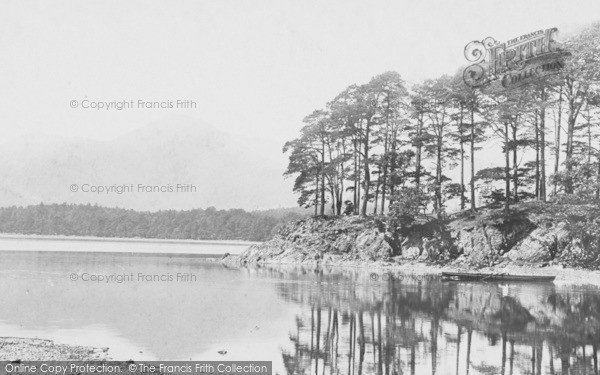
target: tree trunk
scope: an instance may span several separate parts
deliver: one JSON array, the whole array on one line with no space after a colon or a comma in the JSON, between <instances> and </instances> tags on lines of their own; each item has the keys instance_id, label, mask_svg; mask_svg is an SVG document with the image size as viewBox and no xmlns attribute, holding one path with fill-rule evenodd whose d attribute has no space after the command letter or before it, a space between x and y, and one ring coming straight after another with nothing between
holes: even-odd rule
<instances>
[{"instance_id":1,"label":"tree trunk","mask_svg":"<svg viewBox=\"0 0 600 375\"><path fill-rule=\"evenodd\" d=\"M573 153L573 141L574 136L575 120L571 109L569 112L567 127L567 141L565 153L566 153L565 159L565 163L567 174L565 181L565 191L568 195L573 193L572 173L573 165L572 161Z\"/></svg>"},{"instance_id":2,"label":"tree trunk","mask_svg":"<svg viewBox=\"0 0 600 375\"><path fill-rule=\"evenodd\" d=\"M474 212L476 211L475 194L475 139L474 110L475 109L471 108L471 125L470 148L471 179L470 184L471 206L471 211Z\"/></svg>"},{"instance_id":3,"label":"tree trunk","mask_svg":"<svg viewBox=\"0 0 600 375\"><path fill-rule=\"evenodd\" d=\"M354 145L353 164L354 169L353 194L353 203L354 211L356 210L355 208L357 205L357 199L358 185L357 181L358 169L358 161L356 145L356 140L353 141ZM354 214L356 213L355 211Z\"/></svg>"},{"instance_id":4,"label":"tree trunk","mask_svg":"<svg viewBox=\"0 0 600 375\"><path fill-rule=\"evenodd\" d=\"M383 180L381 186L381 214L385 214L385 206L386 192L386 188L388 184L387 177L387 167L388 169L387 165L384 170Z\"/></svg>"},{"instance_id":5,"label":"tree trunk","mask_svg":"<svg viewBox=\"0 0 600 375\"><path fill-rule=\"evenodd\" d=\"M510 190L510 178L511 180L510 173L509 142L508 133L509 129L508 128L508 122L505 122L504 132L505 154L505 203L504 208L507 213L510 207L509 208Z\"/></svg>"},{"instance_id":6,"label":"tree trunk","mask_svg":"<svg viewBox=\"0 0 600 375\"><path fill-rule=\"evenodd\" d=\"M539 151L540 153L539 140L539 133L538 114L538 110L536 110L534 115L535 121L535 150L536 154L535 165L535 191L536 199L539 200L540 198L540 158Z\"/></svg>"},{"instance_id":7,"label":"tree trunk","mask_svg":"<svg viewBox=\"0 0 600 375\"><path fill-rule=\"evenodd\" d=\"M437 148L437 153L436 157L437 161L436 166L436 185L435 194L437 213L437 217L441 219L442 201L442 195L441 191L442 177L442 136L438 137Z\"/></svg>"},{"instance_id":8,"label":"tree trunk","mask_svg":"<svg viewBox=\"0 0 600 375\"><path fill-rule=\"evenodd\" d=\"M377 176L377 177L374 200L373 215L377 215L378 204L380 185L380 176L381 170L380 170Z\"/></svg>"},{"instance_id":9,"label":"tree trunk","mask_svg":"<svg viewBox=\"0 0 600 375\"><path fill-rule=\"evenodd\" d=\"M324 143L322 143L321 164L321 200L320 215L323 216L325 215L325 147Z\"/></svg>"},{"instance_id":10,"label":"tree trunk","mask_svg":"<svg viewBox=\"0 0 600 375\"><path fill-rule=\"evenodd\" d=\"M565 192L568 194L573 194L574 190L572 178L574 145L574 135L576 123L583 101L577 102L578 94L578 89L574 87L576 86L572 79L567 79L568 96L567 96L569 108L568 125L567 132L566 158L565 162L567 174L565 182Z\"/></svg>"},{"instance_id":11,"label":"tree trunk","mask_svg":"<svg viewBox=\"0 0 600 375\"><path fill-rule=\"evenodd\" d=\"M388 161L390 152L389 151L390 146L389 135L388 136L389 130L389 124L386 128L386 132L384 145L383 164L382 162L383 168L383 176L381 196L381 214L385 214L385 208L386 190L388 183L388 171L389 165Z\"/></svg>"},{"instance_id":12,"label":"tree trunk","mask_svg":"<svg viewBox=\"0 0 600 375\"><path fill-rule=\"evenodd\" d=\"M319 175L317 171L315 182L316 183L315 194L315 200L314 205L315 209L314 214L315 217L318 216L319 198Z\"/></svg>"},{"instance_id":13,"label":"tree trunk","mask_svg":"<svg viewBox=\"0 0 600 375\"><path fill-rule=\"evenodd\" d=\"M416 160L415 181L416 187L419 188L420 186L421 168L422 146L421 141L421 137L423 122L423 116L424 115L420 114L417 121L417 130L416 135L417 139L416 154Z\"/></svg>"},{"instance_id":14,"label":"tree trunk","mask_svg":"<svg viewBox=\"0 0 600 375\"><path fill-rule=\"evenodd\" d=\"M547 198L546 187L546 172L545 139L545 114L546 110L544 105L540 112L540 149L540 199L545 203ZM546 94L544 94L544 102L546 99Z\"/></svg>"},{"instance_id":15,"label":"tree trunk","mask_svg":"<svg viewBox=\"0 0 600 375\"><path fill-rule=\"evenodd\" d=\"M513 145L513 187L514 191L513 193L515 202L518 202L518 173L517 150L517 124L516 122L512 125Z\"/></svg>"},{"instance_id":16,"label":"tree trunk","mask_svg":"<svg viewBox=\"0 0 600 375\"><path fill-rule=\"evenodd\" d=\"M354 208L356 216L359 212L361 197L361 161L360 148L362 147L358 142L357 147L357 154L358 164L356 178L357 182L356 187L357 195L357 199Z\"/></svg>"},{"instance_id":17,"label":"tree trunk","mask_svg":"<svg viewBox=\"0 0 600 375\"><path fill-rule=\"evenodd\" d=\"M562 87L561 85L559 94L558 115L557 122L555 125L555 157L554 174L556 175L558 172L560 163L561 135L561 130L562 108L562 100L563 95L562 91ZM553 187L553 194L556 195L557 193L557 183L555 180Z\"/></svg>"},{"instance_id":18,"label":"tree trunk","mask_svg":"<svg viewBox=\"0 0 600 375\"><path fill-rule=\"evenodd\" d=\"M370 124L370 120L367 120L366 125L364 140L364 153L363 157L364 163L363 193L363 203L361 211L362 216L367 216L367 210L369 191L370 180L369 159L369 142Z\"/></svg>"},{"instance_id":19,"label":"tree trunk","mask_svg":"<svg viewBox=\"0 0 600 375\"><path fill-rule=\"evenodd\" d=\"M338 165L336 164L334 169L331 170L331 175L329 179L328 178L328 183L330 187L331 205L331 213L334 217L338 210L338 197L340 193L338 182L339 180L339 176ZM334 158L330 142L327 142L328 157L331 164L335 158Z\"/></svg>"},{"instance_id":20,"label":"tree trunk","mask_svg":"<svg viewBox=\"0 0 600 375\"><path fill-rule=\"evenodd\" d=\"M461 192L461 210L465 209L466 202L465 191L464 174L465 176L464 169L464 148L463 125L463 109L462 106L460 112L459 135L460 150L461 168L460 178Z\"/></svg>"},{"instance_id":21,"label":"tree trunk","mask_svg":"<svg viewBox=\"0 0 600 375\"><path fill-rule=\"evenodd\" d=\"M341 211L343 202L344 184L344 180L343 171L340 180L340 182L338 198L336 215L339 216L341 215ZM341 169L342 167L342 172L344 168L344 167L342 163Z\"/></svg>"},{"instance_id":22,"label":"tree trunk","mask_svg":"<svg viewBox=\"0 0 600 375\"><path fill-rule=\"evenodd\" d=\"M389 168L390 170L390 174L388 178L388 182L390 193L389 199L390 201L390 205L393 203L394 199L395 185L396 181L395 176L395 169L397 160L396 149L397 142L396 141L397 134L396 130L394 130L391 149L392 151ZM384 213L384 205L385 201L382 201L382 208L381 212Z\"/></svg>"},{"instance_id":23,"label":"tree trunk","mask_svg":"<svg viewBox=\"0 0 600 375\"><path fill-rule=\"evenodd\" d=\"M335 215L335 213L337 210L337 191L331 183L330 184L331 190L330 194L332 202L332 215Z\"/></svg>"}]
</instances>

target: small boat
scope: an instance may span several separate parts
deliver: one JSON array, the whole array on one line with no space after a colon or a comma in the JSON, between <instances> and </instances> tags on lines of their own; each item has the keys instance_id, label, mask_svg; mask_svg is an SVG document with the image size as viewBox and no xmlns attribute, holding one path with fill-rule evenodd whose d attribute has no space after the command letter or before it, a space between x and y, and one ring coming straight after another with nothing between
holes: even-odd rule
<instances>
[{"instance_id":1,"label":"small boat","mask_svg":"<svg viewBox=\"0 0 600 375\"><path fill-rule=\"evenodd\" d=\"M486 281L522 282L553 282L556 276L532 275L516 275L504 273L473 273L467 272L463 273L459 272L442 272L442 281Z\"/></svg>"}]
</instances>

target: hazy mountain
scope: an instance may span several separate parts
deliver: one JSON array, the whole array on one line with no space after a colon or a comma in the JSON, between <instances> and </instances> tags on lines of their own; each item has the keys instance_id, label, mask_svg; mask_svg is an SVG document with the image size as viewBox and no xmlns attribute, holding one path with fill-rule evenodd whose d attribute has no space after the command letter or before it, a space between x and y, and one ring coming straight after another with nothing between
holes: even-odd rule
<instances>
[{"instance_id":1,"label":"hazy mountain","mask_svg":"<svg viewBox=\"0 0 600 375\"><path fill-rule=\"evenodd\" d=\"M229 208L261 209L295 205L295 199L291 191L291 181L282 179L285 158L280 154L267 157L261 154L262 145L251 143L226 134L198 120L180 119L159 121L110 141L94 141L82 139L71 139L38 135L22 138L0 146L0 206L46 203L96 203L106 206L115 206L141 210L205 208L211 206L224 209ZM98 186L133 185L133 192L115 193L86 193L81 191L84 184ZM138 192L138 185L170 187L174 192ZM176 192L177 184L193 184L197 192ZM79 192L70 192L71 184L78 184Z\"/></svg>"}]
</instances>

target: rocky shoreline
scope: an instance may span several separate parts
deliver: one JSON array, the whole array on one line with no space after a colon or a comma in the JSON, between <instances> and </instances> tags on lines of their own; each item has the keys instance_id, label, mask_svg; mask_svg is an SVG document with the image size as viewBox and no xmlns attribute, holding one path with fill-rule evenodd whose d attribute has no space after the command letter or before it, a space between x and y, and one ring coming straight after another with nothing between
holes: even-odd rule
<instances>
[{"instance_id":1,"label":"rocky shoreline","mask_svg":"<svg viewBox=\"0 0 600 375\"><path fill-rule=\"evenodd\" d=\"M465 212L450 218L443 223L418 223L407 229L399 241L394 241L384 220L377 217L350 216L334 218L312 218L291 222L281 227L271 240L251 247L239 256L228 256L222 260L227 264L244 264L301 265L313 267L335 266L386 269L394 272L436 274L446 271L470 271L538 275L557 275L557 281L572 283L600 285L599 256L600 231L593 230L600 220L599 209L595 206L542 204L522 204L517 206L508 214L496 209L483 210L474 215Z\"/></svg>"},{"instance_id":2,"label":"rocky shoreline","mask_svg":"<svg viewBox=\"0 0 600 375\"><path fill-rule=\"evenodd\" d=\"M0 360L7 361L55 361L64 360L87 361L103 361L110 360L108 353L108 348L99 348L58 344L51 340L35 338L0 337Z\"/></svg>"},{"instance_id":3,"label":"rocky shoreline","mask_svg":"<svg viewBox=\"0 0 600 375\"><path fill-rule=\"evenodd\" d=\"M245 263L240 261L238 256L229 256L221 262L229 266L237 267L251 265L259 265L263 267L278 269L296 268L315 269L353 269L378 275L382 281L387 280L383 275L388 275L387 279L402 279L405 276L441 276L442 272L470 272L493 273L520 275L555 276L555 283L576 286L589 286L600 287L600 270L591 270L583 268L565 268L559 265L547 266L536 264L517 264L513 262L506 262L489 267L473 268L465 265L449 264L443 264L418 260L397 262L377 261L342 261L338 263L331 263L307 262L303 263L280 261L263 261L256 263Z\"/></svg>"}]
</instances>

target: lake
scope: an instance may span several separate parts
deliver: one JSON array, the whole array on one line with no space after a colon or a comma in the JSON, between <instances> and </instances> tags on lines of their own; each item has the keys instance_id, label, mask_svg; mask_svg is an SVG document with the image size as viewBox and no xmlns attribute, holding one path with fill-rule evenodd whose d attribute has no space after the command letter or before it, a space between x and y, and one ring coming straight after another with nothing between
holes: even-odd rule
<instances>
[{"instance_id":1,"label":"lake","mask_svg":"<svg viewBox=\"0 0 600 375\"><path fill-rule=\"evenodd\" d=\"M394 275L350 269L327 268L317 271L300 267L231 267L173 250L174 244L148 245L167 247L164 254L121 252L85 252L88 247L105 245L78 242L79 252L70 241L69 251L0 251L0 292L4 299L0 306L0 332L5 336L48 338L64 344L110 347L109 353L114 359L157 360L272 360L276 373L345 374L519 374L598 373L598 346L600 342L600 293L599 289L547 284L508 284L443 282L434 276Z\"/></svg>"},{"instance_id":2,"label":"lake","mask_svg":"<svg viewBox=\"0 0 600 375\"><path fill-rule=\"evenodd\" d=\"M0 234L0 251L15 251L19 250L32 251L88 252L152 254L191 254L199 256L221 256L226 253L239 254L251 245L259 242L239 241L177 240L140 239L132 238L112 238L57 236L36 236L12 234Z\"/></svg>"}]
</instances>

